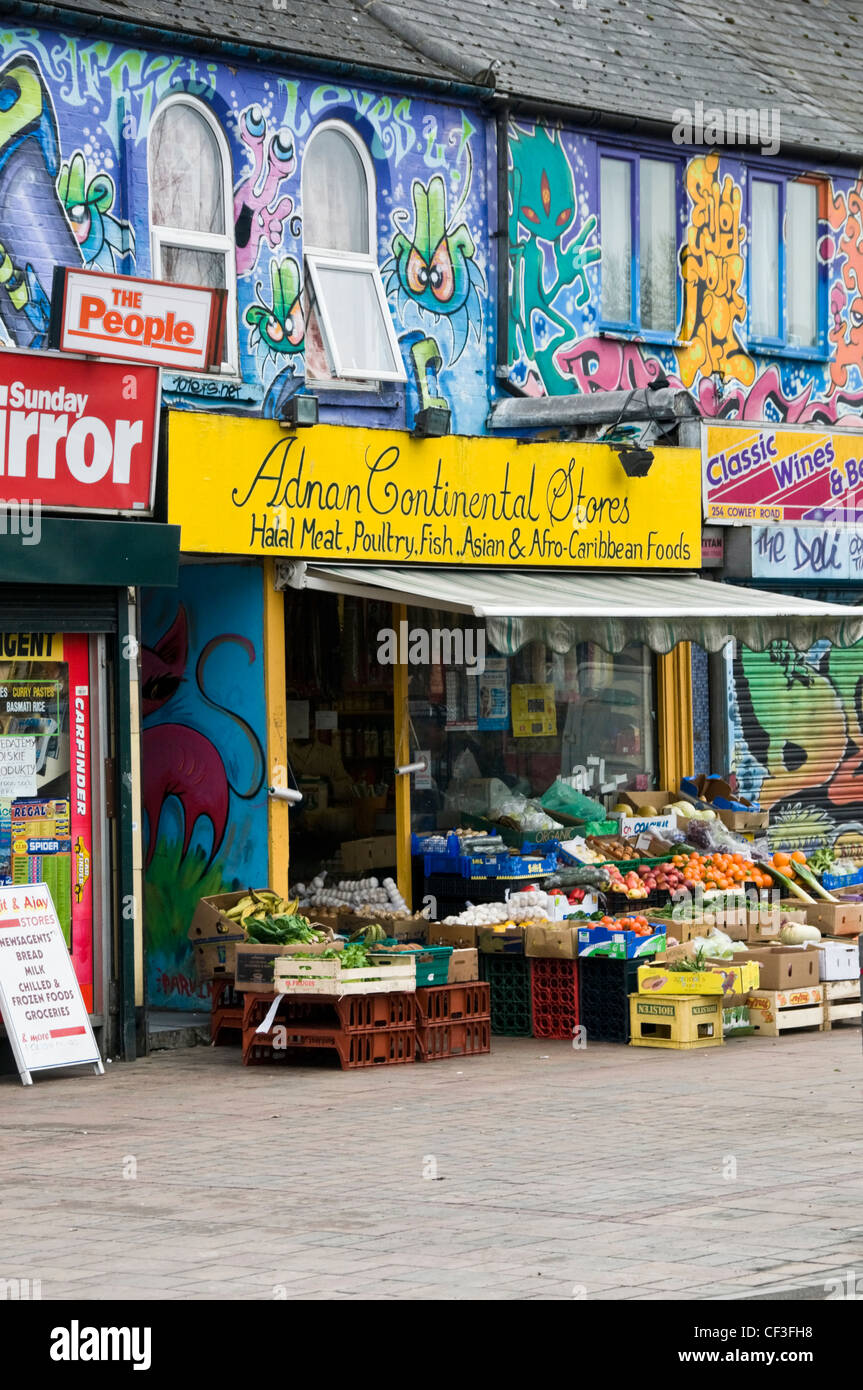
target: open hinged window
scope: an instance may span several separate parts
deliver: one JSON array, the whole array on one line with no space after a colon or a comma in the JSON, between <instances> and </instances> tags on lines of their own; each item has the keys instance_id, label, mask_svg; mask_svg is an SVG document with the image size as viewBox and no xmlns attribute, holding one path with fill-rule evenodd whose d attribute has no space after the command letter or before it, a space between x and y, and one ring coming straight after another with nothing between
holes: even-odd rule
<instances>
[{"instance_id":1,"label":"open hinged window","mask_svg":"<svg viewBox=\"0 0 863 1390\"><path fill-rule=\"evenodd\" d=\"M307 143L303 164L304 255L306 271L307 322L307 373L310 380L351 382L404 381L406 377L375 254L375 176L369 153L350 128L339 122L326 122L315 131Z\"/></svg>"}]
</instances>

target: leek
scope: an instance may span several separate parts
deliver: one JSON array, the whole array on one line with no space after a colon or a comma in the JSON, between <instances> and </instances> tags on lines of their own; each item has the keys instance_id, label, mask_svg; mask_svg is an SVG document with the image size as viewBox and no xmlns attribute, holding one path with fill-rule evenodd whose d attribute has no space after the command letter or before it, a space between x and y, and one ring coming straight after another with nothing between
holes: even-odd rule
<instances>
[{"instance_id":1,"label":"leek","mask_svg":"<svg viewBox=\"0 0 863 1390\"><path fill-rule=\"evenodd\" d=\"M784 894L793 896L806 903L813 905L815 900L798 885L770 863L762 865L773 879L783 890ZM799 866L795 865L795 871Z\"/></svg>"},{"instance_id":2,"label":"leek","mask_svg":"<svg viewBox=\"0 0 863 1390\"><path fill-rule=\"evenodd\" d=\"M824 900L835 905L841 901L829 893L817 879L808 865L795 862L794 867L795 874L815 893Z\"/></svg>"}]
</instances>

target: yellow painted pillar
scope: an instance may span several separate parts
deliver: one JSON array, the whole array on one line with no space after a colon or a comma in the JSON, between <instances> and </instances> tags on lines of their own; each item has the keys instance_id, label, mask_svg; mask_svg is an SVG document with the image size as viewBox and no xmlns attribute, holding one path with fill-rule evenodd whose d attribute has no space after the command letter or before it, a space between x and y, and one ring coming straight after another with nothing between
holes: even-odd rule
<instances>
[{"instance_id":1,"label":"yellow painted pillar","mask_svg":"<svg viewBox=\"0 0 863 1390\"><path fill-rule=\"evenodd\" d=\"M399 891L410 905L412 897L412 873L410 847L411 825L411 786L410 775L396 775L397 878ZM408 666L400 662L394 666L394 728L395 766L410 763L410 731L408 685ZM400 633L399 623L407 620L407 609L405 604L392 604L392 621L395 632Z\"/></svg>"},{"instance_id":2,"label":"yellow painted pillar","mask_svg":"<svg viewBox=\"0 0 863 1390\"><path fill-rule=\"evenodd\" d=\"M667 655L659 656L657 662L657 678L659 765L659 786L674 793L678 790L681 778L697 771L694 767L694 749L691 662L691 643L681 642Z\"/></svg>"},{"instance_id":3,"label":"yellow painted pillar","mask_svg":"<svg viewBox=\"0 0 863 1390\"><path fill-rule=\"evenodd\" d=\"M284 623L284 593L275 589L275 561L266 560L263 569L264 599L264 658L267 731L267 764L265 776L266 785L287 786L286 677ZM268 849L269 869L268 886L286 896L289 882L289 803L270 797L268 805Z\"/></svg>"}]
</instances>

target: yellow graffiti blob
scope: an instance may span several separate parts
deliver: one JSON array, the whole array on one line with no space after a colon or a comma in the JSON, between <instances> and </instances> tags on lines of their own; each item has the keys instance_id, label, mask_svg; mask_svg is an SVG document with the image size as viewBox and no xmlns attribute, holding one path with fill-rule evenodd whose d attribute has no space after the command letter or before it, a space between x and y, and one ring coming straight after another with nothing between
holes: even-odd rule
<instances>
[{"instance_id":1,"label":"yellow graffiti blob","mask_svg":"<svg viewBox=\"0 0 863 1390\"><path fill-rule=\"evenodd\" d=\"M755 366L737 338L738 326L745 320L746 306L741 290L744 273L742 247L745 233L741 223L741 191L728 174L720 186L717 153L691 159L686 172L686 185L692 206L686 242L680 253L684 296L682 334L688 345L678 351L680 377L685 386L691 386L699 372L705 375L718 373L724 378L734 378L747 387L755 381Z\"/></svg>"}]
</instances>

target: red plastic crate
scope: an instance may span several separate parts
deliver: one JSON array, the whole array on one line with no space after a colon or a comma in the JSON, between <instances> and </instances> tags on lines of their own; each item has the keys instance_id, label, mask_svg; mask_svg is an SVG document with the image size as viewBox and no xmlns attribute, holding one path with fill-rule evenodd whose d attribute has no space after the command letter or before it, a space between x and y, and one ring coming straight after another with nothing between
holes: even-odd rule
<instances>
[{"instance_id":1,"label":"red plastic crate","mask_svg":"<svg viewBox=\"0 0 863 1390\"><path fill-rule=\"evenodd\" d=\"M476 1018L457 1022L440 1023L418 1028L416 1038L418 1060L424 1062L469 1056L490 1052L490 1018Z\"/></svg>"},{"instance_id":2,"label":"red plastic crate","mask_svg":"<svg viewBox=\"0 0 863 1390\"><path fill-rule=\"evenodd\" d=\"M577 960L545 959L534 958L531 962L531 992L533 1011L533 1036L541 1038L571 1039L579 1020L578 993L578 964Z\"/></svg>"},{"instance_id":3,"label":"red plastic crate","mask_svg":"<svg viewBox=\"0 0 863 1390\"><path fill-rule=\"evenodd\" d=\"M429 1025L490 1017L490 987L488 983L472 982L424 988L416 990L417 1026L422 1027Z\"/></svg>"},{"instance_id":4,"label":"red plastic crate","mask_svg":"<svg viewBox=\"0 0 863 1390\"><path fill-rule=\"evenodd\" d=\"M246 1066L261 1063L294 1063L305 1060L304 1054L328 1052L337 1059L342 1069L352 1069L377 1065L413 1063L416 1035L414 1028L374 1029L350 1033L323 1025L293 1024L277 1025L269 1032L260 1035L254 1027L243 1029L243 1062ZM283 1027L284 1035L276 1031Z\"/></svg>"},{"instance_id":5,"label":"red plastic crate","mask_svg":"<svg viewBox=\"0 0 863 1390\"><path fill-rule=\"evenodd\" d=\"M240 1043L244 1013L243 996L234 989L234 976L215 976L212 982L211 1009L211 1044L216 1045L224 1042Z\"/></svg>"},{"instance_id":6,"label":"red plastic crate","mask_svg":"<svg viewBox=\"0 0 863 1390\"><path fill-rule=\"evenodd\" d=\"M415 993L393 992L380 994L352 995L340 999L317 996L283 995L273 1026L296 1024L323 1025L349 1033L371 1030L416 1027ZM245 994L246 1002L243 1023L244 1027L258 1026L264 1019L276 995L272 993L249 992Z\"/></svg>"}]
</instances>

